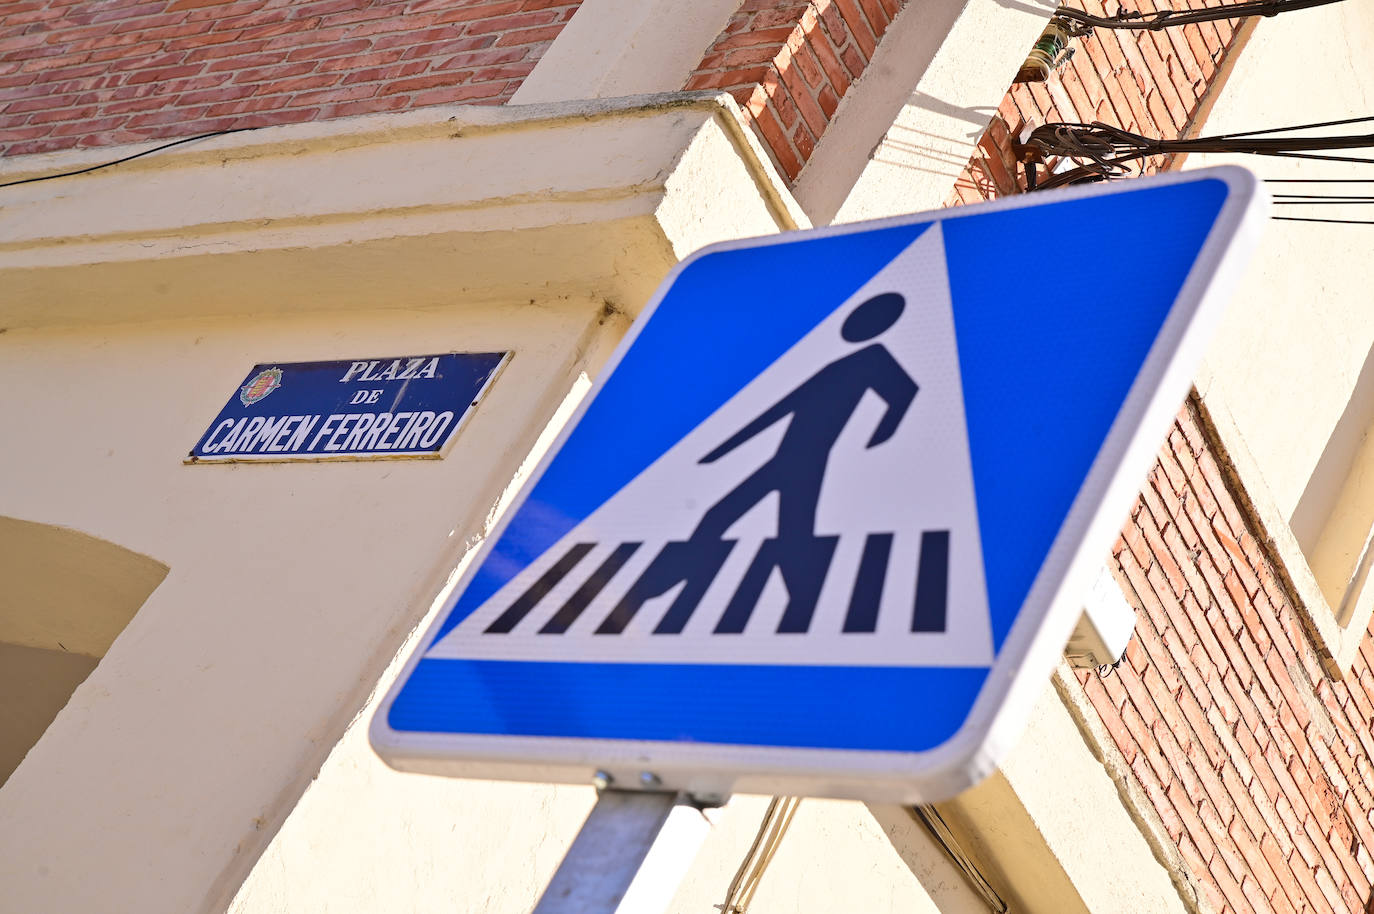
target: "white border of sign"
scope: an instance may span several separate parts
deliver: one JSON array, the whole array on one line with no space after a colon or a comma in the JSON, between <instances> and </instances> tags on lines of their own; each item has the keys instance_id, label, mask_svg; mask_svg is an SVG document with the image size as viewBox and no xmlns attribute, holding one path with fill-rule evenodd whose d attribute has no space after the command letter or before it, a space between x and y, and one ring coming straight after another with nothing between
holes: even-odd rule
<instances>
[{"instance_id":1,"label":"white border of sign","mask_svg":"<svg viewBox=\"0 0 1374 914\"><path fill-rule=\"evenodd\" d=\"M398 733L387 725L387 715L398 691L436 636L444 617L630 346L680 273L695 260L713 252L792 241L796 233L715 244L692 254L670 273L471 564L418 645L372 720L371 743L387 763L400 770L464 777L589 783L598 769L613 774L616 786L637 787L641 771L656 775L655 789L685 790L700 795L726 795L732 792L848 798L879 802L932 802L952 797L990 775L1023 731L1032 706L1045 687L1083 610L1083 601L1190 385L1195 370L1263 229L1268 200L1253 173L1236 166L1222 166L1117 183L1013 197L984 204L807 231L812 238L907 224L952 220L1024 207L1140 191L1146 188L1214 179L1227 183L1229 195L1066 517L963 727L948 741L935 749L914 753L854 751L618 740Z\"/></svg>"}]
</instances>

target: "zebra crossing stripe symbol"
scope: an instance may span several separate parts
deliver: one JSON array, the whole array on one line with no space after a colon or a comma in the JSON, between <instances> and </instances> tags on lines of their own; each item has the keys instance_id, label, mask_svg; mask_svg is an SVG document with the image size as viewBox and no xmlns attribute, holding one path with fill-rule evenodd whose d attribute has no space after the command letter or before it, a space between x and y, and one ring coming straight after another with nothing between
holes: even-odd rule
<instances>
[{"instance_id":1,"label":"zebra crossing stripe symbol","mask_svg":"<svg viewBox=\"0 0 1374 914\"><path fill-rule=\"evenodd\" d=\"M722 406L509 581L428 651L427 657L663 663L737 662L852 666L919 662L987 666L992 652L952 316L939 228L927 231Z\"/></svg>"}]
</instances>

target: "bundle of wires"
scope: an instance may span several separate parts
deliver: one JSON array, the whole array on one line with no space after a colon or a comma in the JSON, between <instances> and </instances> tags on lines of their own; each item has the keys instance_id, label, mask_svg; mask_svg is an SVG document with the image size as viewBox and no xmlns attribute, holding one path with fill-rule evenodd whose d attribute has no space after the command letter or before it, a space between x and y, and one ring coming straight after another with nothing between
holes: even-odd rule
<instances>
[{"instance_id":1,"label":"bundle of wires","mask_svg":"<svg viewBox=\"0 0 1374 914\"><path fill-rule=\"evenodd\" d=\"M1331 4L1343 0L1247 0L1243 2L1198 9L1168 10L1146 13L1121 9L1113 16L1097 16L1078 10L1061 7L1055 15L1089 28L1100 28L1142 30L1159 30L1165 28L1216 20L1257 16L1271 17L1283 13Z\"/></svg>"},{"instance_id":2,"label":"bundle of wires","mask_svg":"<svg viewBox=\"0 0 1374 914\"><path fill-rule=\"evenodd\" d=\"M785 834L800 803L800 797L774 797L768 806L753 843L730 884L723 904L718 906L722 914L745 914L754 897L765 871L772 860Z\"/></svg>"},{"instance_id":3,"label":"bundle of wires","mask_svg":"<svg viewBox=\"0 0 1374 914\"><path fill-rule=\"evenodd\" d=\"M1374 204L1374 195L1365 195L1350 193L1285 193L1276 191L1271 194L1273 206L1302 206L1367 205ZM1324 178L1285 178L1281 179L1266 179L1265 183L1275 185L1299 184L1304 185L1374 185L1374 179ZM1307 216L1276 215L1271 217L1274 221L1374 225L1374 220L1360 219L1327 218Z\"/></svg>"},{"instance_id":4,"label":"bundle of wires","mask_svg":"<svg viewBox=\"0 0 1374 914\"><path fill-rule=\"evenodd\" d=\"M1364 164L1374 164L1372 157L1321 154L1330 150L1374 148L1374 134L1320 135L1291 135L1293 131L1315 129L1374 121L1374 117L1365 116L1332 121L1235 133L1220 136L1170 140L1148 137L1100 122L1080 124L1058 122L1046 124L1033 130L1023 145L1023 158L1030 162L1042 162L1054 158L1069 159L1078 167L1052 175L1038 184L1039 189L1111 179L1131 174L1131 167L1151 157L1198 153L1227 153Z\"/></svg>"}]
</instances>

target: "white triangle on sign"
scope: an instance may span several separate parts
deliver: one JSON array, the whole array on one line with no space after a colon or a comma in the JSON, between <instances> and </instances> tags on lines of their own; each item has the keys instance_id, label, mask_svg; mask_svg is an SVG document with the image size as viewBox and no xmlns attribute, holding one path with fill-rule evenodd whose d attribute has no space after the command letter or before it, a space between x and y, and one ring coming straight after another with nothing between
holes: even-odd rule
<instances>
[{"instance_id":1,"label":"white triangle on sign","mask_svg":"<svg viewBox=\"0 0 1374 914\"><path fill-rule=\"evenodd\" d=\"M991 666L993 649L956 343L941 231L935 224L795 345L430 648L428 658L691 664L759 664L931 667ZM867 302L893 292L904 298L899 317L875 336L846 341L845 321ZM769 411L829 367L830 371L805 389L816 396L768 421ZM914 381L919 390L905 407L894 371ZM873 443L888 416L900 420L889 438ZM888 353L869 354L833 368L842 358L879 347ZM782 510L794 521L780 529Z\"/></svg>"}]
</instances>

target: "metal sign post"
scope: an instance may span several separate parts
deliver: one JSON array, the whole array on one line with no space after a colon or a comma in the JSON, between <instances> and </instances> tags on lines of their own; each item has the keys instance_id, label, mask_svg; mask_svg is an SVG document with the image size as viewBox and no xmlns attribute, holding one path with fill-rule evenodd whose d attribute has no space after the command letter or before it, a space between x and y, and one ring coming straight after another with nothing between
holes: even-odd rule
<instances>
[{"instance_id":1,"label":"metal sign post","mask_svg":"<svg viewBox=\"0 0 1374 914\"><path fill-rule=\"evenodd\" d=\"M599 789L597 801L534 909L532 914L658 914L666 909L714 823L717 808L704 806L687 794L655 791L605 789Z\"/></svg>"}]
</instances>

